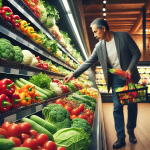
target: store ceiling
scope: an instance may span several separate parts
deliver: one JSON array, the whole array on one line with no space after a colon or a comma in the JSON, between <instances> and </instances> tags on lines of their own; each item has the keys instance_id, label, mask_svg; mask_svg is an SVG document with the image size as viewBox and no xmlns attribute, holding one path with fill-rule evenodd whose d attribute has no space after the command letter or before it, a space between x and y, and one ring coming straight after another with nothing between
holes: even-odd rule
<instances>
[{"instance_id":1,"label":"store ceiling","mask_svg":"<svg viewBox=\"0 0 150 150\"><path fill-rule=\"evenodd\" d=\"M135 23L138 18L140 13L141 13L142 8L148 0L106 0L106 21L108 22L111 31L123 31L130 32L131 29ZM94 19L99 18L103 18L103 10L102 12L103 4L103 0L82 0L82 3L84 14L86 26L89 40L91 52L92 52L94 48L96 43L98 42L94 37L92 31L90 27L90 24ZM149 29L150 29L150 15L149 10L146 15L146 28ZM142 34L142 24L138 29L134 34Z\"/></svg>"}]
</instances>

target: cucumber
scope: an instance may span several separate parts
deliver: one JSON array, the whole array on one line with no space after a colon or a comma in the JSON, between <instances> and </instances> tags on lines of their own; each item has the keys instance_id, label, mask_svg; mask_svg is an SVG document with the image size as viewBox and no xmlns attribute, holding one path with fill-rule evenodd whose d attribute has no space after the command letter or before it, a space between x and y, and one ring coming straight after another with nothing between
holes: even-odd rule
<instances>
[{"instance_id":1,"label":"cucumber","mask_svg":"<svg viewBox=\"0 0 150 150\"><path fill-rule=\"evenodd\" d=\"M14 142L8 139L0 138L0 150L9 149L13 148L15 144Z\"/></svg>"},{"instance_id":2,"label":"cucumber","mask_svg":"<svg viewBox=\"0 0 150 150\"><path fill-rule=\"evenodd\" d=\"M45 88L43 89L51 94L51 97L55 97L55 96L54 92L48 89Z\"/></svg>"},{"instance_id":3,"label":"cucumber","mask_svg":"<svg viewBox=\"0 0 150 150\"><path fill-rule=\"evenodd\" d=\"M80 96L86 99L90 100L94 102L96 102L96 99L90 96L84 95L82 95Z\"/></svg>"},{"instance_id":4,"label":"cucumber","mask_svg":"<svg viewBox=\"0 0 150 150\"><path fill-rule=\"evenodd\" d=\"M48 98L51 98L51 94L46 91L42 89L36 85L22 78L19 78L20 81L25 84L32 84L30 85L35 86L35 89L46 95Z\"/></svg>"},{"instance_id":5,"label":"cucumber","mask_svg":"<svg viewBox=\"0 0 150 150\"><path fill-rule=\"evenodd\" d=\"M44 100L48 99L48 97L44 94L38 90L36 90L36 93L39 93L41 98ZM20 88L25 85L25 84L16 79L15 80L15 85L16 85Z\"/></svg>"},{"instance_id":6,"label":"cucumber","mask_svg":"<svg viewBox=\"0 0 150 150\"><path fill-rule=\"evenodd\" d=\"M9 150L32 150L30 148L24 147L15 147L11 149Z\"/></svg>"}]
</instances>

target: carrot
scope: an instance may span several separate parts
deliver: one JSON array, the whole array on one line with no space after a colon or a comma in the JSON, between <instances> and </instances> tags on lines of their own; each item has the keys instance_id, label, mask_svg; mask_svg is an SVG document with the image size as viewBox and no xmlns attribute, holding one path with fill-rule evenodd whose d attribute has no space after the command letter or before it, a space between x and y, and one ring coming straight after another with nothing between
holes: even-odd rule
<instances>
[{"instance_id":1,"label":"carrot","mask_svg":"<svg viewBox=\"0 0 150 150\"><path fill-rule=\"evenodd\" d=\"M124 78L127 78L127 73L125 71L116 69L109 69L109 73L110 72L116 75L120 76Z\"/></svg>"}]
</instances>

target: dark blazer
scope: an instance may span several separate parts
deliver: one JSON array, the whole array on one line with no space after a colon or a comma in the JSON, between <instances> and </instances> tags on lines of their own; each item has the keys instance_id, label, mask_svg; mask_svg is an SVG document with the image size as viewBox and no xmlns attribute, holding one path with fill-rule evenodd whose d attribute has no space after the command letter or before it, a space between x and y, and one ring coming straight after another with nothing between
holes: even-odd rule
<instances>
[{"instance_id":1,"label":"dark blazer","mask_svg":"<svg viewBox=\"0 0 150 150\"><path fill-rule=\"evenodd\" d=\"M138 47L134 41L131 37L127 32L113 32L113 34L116 46L118 57L120 64L121 68L123 71L130 70L132 73L132 80L134 77L134 80L137 84L138 80L139 82L140 76L137 69L137 65L141 55L140 51ZM75 78L76 78L85 71L89 68L95 63L99 60L101 65L102 65L103 71L105 78L108 90L109 92L111 85L112 87L112 75L108 72L108 68L110 68L110 67L107 61L107 55L106 44L105 40L101 40L103 41L100 41L96 44L94 49L91 55L78 69L73 72Z\"/></svg>"}]
</instances>

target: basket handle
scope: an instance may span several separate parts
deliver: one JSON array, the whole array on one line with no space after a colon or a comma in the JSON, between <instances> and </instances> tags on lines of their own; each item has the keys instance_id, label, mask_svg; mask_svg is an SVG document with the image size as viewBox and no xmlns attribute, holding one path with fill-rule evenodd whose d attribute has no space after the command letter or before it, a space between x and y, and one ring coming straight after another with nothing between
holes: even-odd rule
<instances>
[{"instance_id":1,"label":"basket handle","mask_svg":"<svg viewBox=\"0 0 150 150\"><path fill-rule=\"evenodd\" d=\"M132 83L135 89L137 89L135 85L132 80L131 76L129 75L127 75L126 84L128 87L128 91L129 89L129 88L128 84L131 83Z\"/></svg>"}]
</instances>

